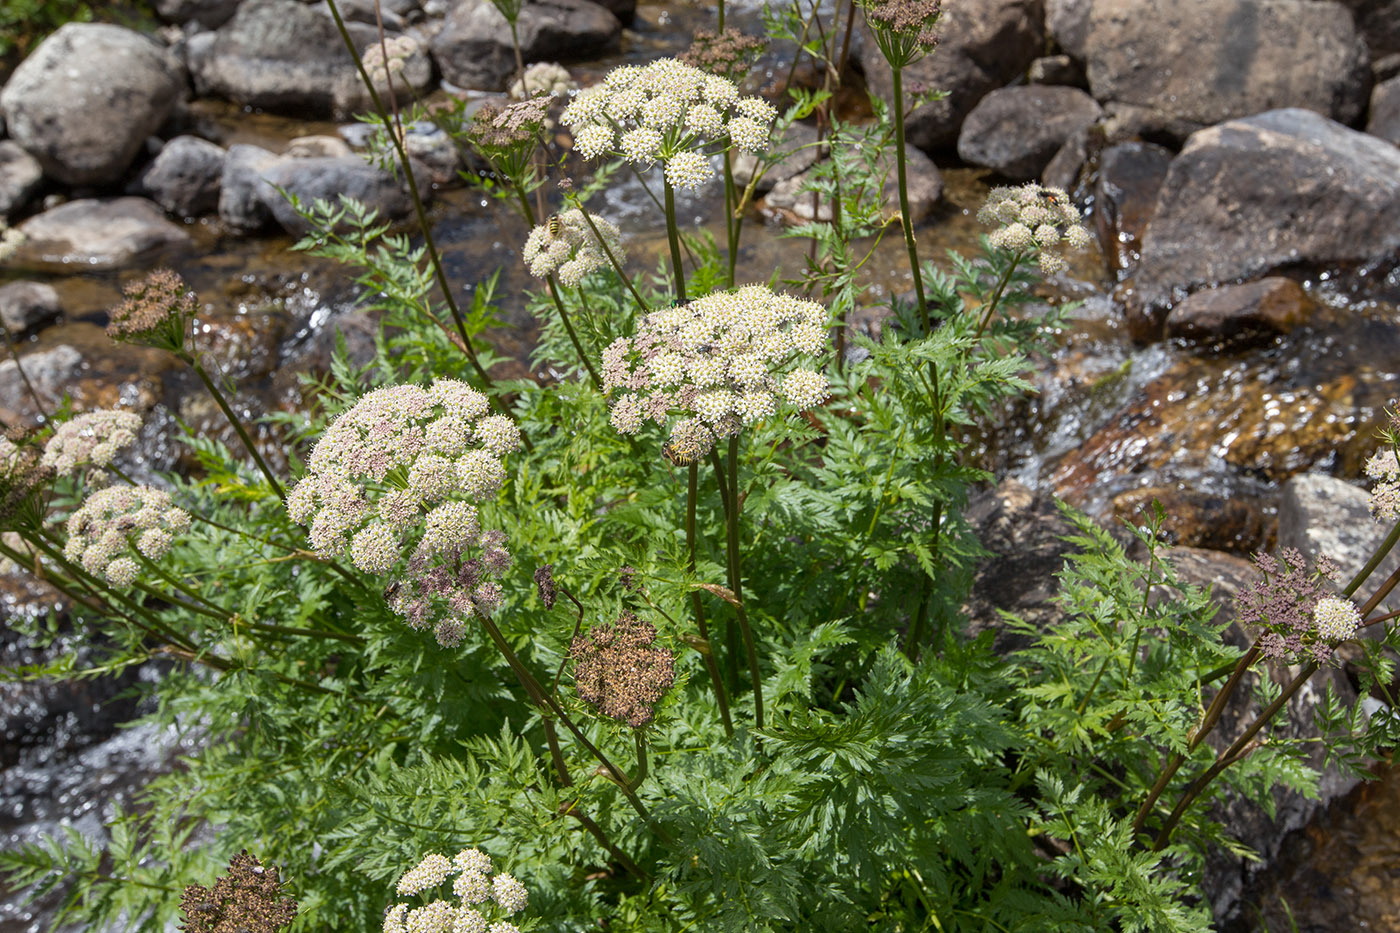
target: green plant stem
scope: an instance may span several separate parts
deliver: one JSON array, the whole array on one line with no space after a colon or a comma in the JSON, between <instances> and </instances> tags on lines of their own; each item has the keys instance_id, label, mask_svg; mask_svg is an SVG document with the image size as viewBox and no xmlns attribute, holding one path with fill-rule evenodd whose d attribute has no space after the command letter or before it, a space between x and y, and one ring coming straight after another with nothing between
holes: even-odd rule
<instances>
[{"instance_id":1,"label":"green plant stem","mask_svg":"<svg viewBox=\"0 0 1400 933\"><path fill-rule=\"evenodd\" d=\"M739 243L743 214L738 205L738 196L732 168L732 151L727 149L724 153L725 218L727 249L727 286L733 288L735 284Z\"/></svg>"},{"instance_id":2,"label":"green plant stem","mask_svg":"<svg viewBox=\"0 0 1400 933\"><path fill-rule=\"evenodd\" d=\"M598 824L579 809L581 798L561 807L561 811L578 821L610 854L624 869L642 881L651 882L653 877L638 865L609 839Z\"/></svg>"},{"instance_id":3,"label":"green plant stem","mask_svg":"<svg viewBox=\"0 0 1400 933\"><path fill-rule=\"evenodd\" d=\"M637 763L631 782L631 786L633 790L641 786L648 774L648 763L647 744L642 730L634 730L634 734Z\"/></svg>"},{"instance_id":4,"label":"green plant stem","mask_svg":"<svg viewBox=\"0 0 1400 933\"><path fill-rule=\"evenodd\" d=\"M684 272L681 255L679 234L676 219L673 187L663 176L667 232L674 277L674 284L676 299L683 303L687 301Z\"/></svg>"},{"instance_id":5,"label":"green plant stem","mask_svg":"<svg viewBox=\"0 0 1400 933\"><path fill-rule=\"evenodd\" d=\"M727 739L733 737L733 726L729 706L717 660L714 655L716 646L711 639L705 618L703 602L700 592L692 588L690 594L692 607L699 636L706 644L702 658L712 683ZM693 577L696 566L696 513L698 489L698 463L692 462L688 468L688 482L685 531L687 552L687 569Z\"/></svg>"},{"instance_id":6,"label":"green plant stem","mask_svg":"<svg viewBox=\"0 0 1400 933\"><path fill-rule=\"evenodd\" d=\"M1013 255L1010 263L998 282L991 299L988 303L974 335L974 340L980 339L985 331L992 317L1015 270L1026 254L1022 251L1017 251Z\"/></svg>"},{"instance_id":7,"label":"green plant stem","mask_svg":"<svg viewBox=\"0 0 1400 933\"><path fill-rule=\"evenodd\" d=\"M186 351L178 355L193 369L205 386L239 437L279 499L285 502L286 496L284 489L273 473L240 420L231 409L221 391L209 376L204 366L192 355Z\"/></svg>"},{"instance_id":8,"label":"green plant stem","mask_svg":"<svg viewBox=\"0 0 1400 933\"><path fill-rule=\"evenodd\" d=\"M551 273L547 278L547 289L554 303L571 342L595 389L601 392L602 388L601 381L588 353L585 352L559 293L559 287L555 276Z\"/></svg>"},{"instance_id":9,"label":"green plant stem","mask_svg":"<svg viewBox=\"0 0 1400 933\"><path fill-rule=\"evenodd\" d=\"M738 435L733 435L728 439L727 460L728 464L727 477L730 507L726 512L728 581L735 598L735 607L755 696L755 726L761 730L765 723L762 681L753 634L747 615L742 589L742 576L739 537L738 459ZM719 474L716 479L722 484L726 484L726 474Z\"/></svg>"},{"instance_id":10,"label":"green plant stem","mask_svg":"<svg viewBox=\"0 0 1400 933\"><path fill-rule=\"evenodd\" d=\"M542 722L552 762L561 785L567 787L573 785L573 781L562 753L554 723L549 717L542 716Z\"/></svg>"},{"instance_id":11,"label":"green plant stem","mask_svg":"<svg viewBox=\"0 0 1400 933\"><path fill-rule=\"evenodd\" d=\"M585 220L599 245L603 250L613 268L617 273L643 313L649 312L649 308L635 287L631 278L625 270L596 225L591 215L578 198L574 198L571 202Z\"/></svg>"},{"instance_id":12,"label":"green plant stem","mask_svg":"<svg viewBox=\"0 0 1400 933\"><path fill-rule=\"evenodd\" d=\"M717 32L722 33L725 27L725 0L717 0Z\"/></svg>"},{"instance_id":13,"label":"green plant stem","mask_svg":"<svg viewBox=\"0 0 1400 933\"><path fill-rule=\"evenodd\" d=\"M474 370L489 394L494 395L492 381L481 363L467 331L463 315L453 296L451 285L445 273L407 153L399 136L391 131L389 135L402 169L431 266L455 324L462 343L462 348ZM391 121L373 83L367 74L339 10L336 0L328 0L328 6L335 24L363 82L369 93L376 113L387 127Z\"/></svg>"},{"instance_id":14,"label":"green plant stem","mask_svg":"<svg viewBox=\"0 0 1400 933\"><path fill-rule=\"evenodd\" d=\"M908 195L907 171L905 149L904 104L902 86L902 67L892 67L893 85L893 105L895 121L895 133L894 146L896 158L899 200L901 211L901 221L919 309L921 313L926 335L932 333L932 324L923 285L913 230L913 224Z\"/></svg>"}]
</instances>

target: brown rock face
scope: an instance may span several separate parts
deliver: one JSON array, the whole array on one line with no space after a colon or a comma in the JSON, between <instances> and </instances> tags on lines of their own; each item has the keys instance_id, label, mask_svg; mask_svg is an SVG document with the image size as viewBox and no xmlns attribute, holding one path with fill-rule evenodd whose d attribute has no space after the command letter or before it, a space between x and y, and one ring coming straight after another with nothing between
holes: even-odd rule
<instances>
[{"instance_id":1,"label":"brown rock face","mask_svg":"<svg viewBox=\"0 0 1400 933\"><path fill-rule=\"evenodd\" d=\"M1195 344L1222 346L1235 349L1266 343L1279 334L1287 333L1305 320L1314 308L1313 302L1296 282L1282 277L1272 277L1243 285L1225 286L1198 292L1176 306L1166 319L1166 336Z\"/></svg>"},{"instance_id":2,"label":"brown rock face","mask_svg":"<svg viewBox=\"0 0 1400 933\"><path fill-rule=\"evenodd\" d=\"M963 122L958 141L958 154L965 162L990 168L1014 181L1028 181L1038 177L1068 138L1094 123L1101 114L1101 109L1089 95L1073 87L1032 85L1004 88L993 91L981 100Z\"/></svg>"},{"instance_id":3,"label":"brown rock face","mask_svg":"<svg viewBox=\"0 0 1400 933\"><path fill-rule=\"evenodd\" d=\"M1111 273L1122 272L1137 263L1142 235L1155 209L1159 191L1172 157L1167 149L1150 143L1129 142L1107 148L1099 155L1099 170L1094 189L1095 225L1107 267Z\"/></svg>"}]
</instances>

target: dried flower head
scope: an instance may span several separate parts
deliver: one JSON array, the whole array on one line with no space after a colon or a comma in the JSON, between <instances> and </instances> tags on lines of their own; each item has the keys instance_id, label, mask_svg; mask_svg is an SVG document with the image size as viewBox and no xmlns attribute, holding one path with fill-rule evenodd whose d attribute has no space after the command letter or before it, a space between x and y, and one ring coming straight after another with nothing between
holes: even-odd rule
<instances>
[{"instance_id":1,"label":"dried flower head","mask_svg":"<svg viewBox=\"0 0 1400 933\"><path fill-rule=\"evenodd\" d=\"M526 67L522 78L515 80L510 87L509 92L510 97L516 100L526 100L537 95L547 95L552 96L565 94L577 87L569 71L560 64L549 62L536 62Z\"/></svg>"},{"instance_id":2,"label":"dried flower head","mask_svg":"<svg viewBox=\"0 0 1400 933\"><path fill-rule=\"evenodd\" d=\"M451 892L458 900L457 905L438 897L416 908L407 903L395 904L385 913L383 933L483 933L517 929L500 918L516 914L527 906L529 892L513 875L504 872L493 875L491 858L476 848L462 850L451 861L439 854L431 854L399 879L396 888L400 895L433 897L450 877L456 875L451 884Z\"/></svg>"},{"instance_id":3,"label":"dried flower head","mask_svg":"<svg viewBox=\"0 0 1400 933\"><path fill-rule=\"evenodd\" d=\"M580 697L595 707L604 715L639 729L649 724L654 717L654 708L674 682L674 652L655 646L656 628L629 611L624 611L615 622L598 625L585 635L575 636L568 653L573 662L576 685Z\"/></svg>"},{"instance_id":4,"label":"dried flower head","mask_svg":"<svg viewBox=\"0 0 1400 933\"><path fill-rule=\"evenodd\" d=\"M557 588L552 574L553 564L544 564L534 572L533 578L537 586L539 596L546 609L551 609L557 600Z\"/></svg>"},{"instance_id":5,"label":"dried flower head","mask_svg":"<svg viewBox=\"0 0 1400 933\"><path fill-rule=\"evenodd\" d=\"M608 250L620 264L625 257L618 228L607 220L597 217L591 218L602 240L579 209L570 209L549 218L545 223L533 228L527 238L522 251L525 264L533 276L540 278L556 273L565 285L576 286L589 273L609 264Z\"/></svg>"},{"instance_id":6,"label":"dried flower head","mask_svg":"<svg viewBox=\"0 0 1400 933\"><path fill-rule=\"evenodd\" d=\"M183 929L192 933L272 933L289 925L297 914L297 901L283 896L276 867L265 867L245 850L231 859L228 871L217 879L211 889L198 885L187 885L181 899L181 911L184 921Z\"/></svg>"},{"instance_id":7,"label":"dried flower head","mask_svg":"<svg viewBox=\"0 0 1400 933\"><path fill-rule=\"evenodd\" d=\"M677 59L683 63L703 70L737 83L745 77L767 45L767 38L746 35L737 29L728 28L717 34L711 31L701 30L695 33L690 48Z\"/></svg>"},{"instance_id":8,"label":"dried flower head","mask_svg":"<svg viewBox=\"0 0 1400 933\"><path fill-rule=\"evenodd\" d=\"M308 527L311 544L322 555L348 554L354 566L364 572L393 578L386 596L390 607L416 629L434 628L440 644L459 644L467 621L477 612L493 612L502 599L498 580L511 565L502 533L482 531L475 503L495 496L506 474L500 458L520 446L519 430L504 416L490 414L487 398L461 381L440 378L429 388L409 384L372 390L331 423L309 457L307 474L287 495L287 509L293 520Z\"/></svg>"},{"instance_id":9,"label":"dried flower head","mask_svg":"<svg viewBox=\"0 0 1400 933\"><path fill-rule=\"evenodd\" d=\"M549 111L554 99L548 95L541 95L502 107L489 103L481 105L474 114L467 135L468 140L497 170L507 177L519 179L531 168L533 155L538 147L543 129L549 124Z\"/></svg>"},{"instance_id":10,"label":"dried flower head","mask_svg":"<svg viewBox=\"0 0 1400 933\"><path fill-rule=\"evenodd\" d=\"M603 353L603 390L621 392L612 407L612 424L620 433L635 434L647 420L672 427L665 452L674 462L689 463L708 454L718 439L735 435L743 426L777 414L780 401L799 412L822 402L829 392L826 377L815 370L794 365L801 358L823 354L827 344L827 313L821 305L754 286L713 293L685 304L652 312L640 319L635 336L614 341Z\"/></svg>"},{"instance_id":11,"label":"dried flower head","mask_svg":"<svg viewBox=\"0 0 1400 933\"><path fill-rule=\"evenodd\" d=\"M1350 602L1332 596L1329 584L1336 566L1320 558L1315 569L1309 570L1307 560L1295 548L1284 548L1277 559L1265 554L1255 554L1254 561L1261 574L1261 580L1237 598L1238 618L1242 623L1260 628L1259 642L1262 656L1293 664L1311 660L1324 663L1332 656L1334 643L1347 628L1347 621L1356 610ZM1358 612L1349 631L1353 632L1360 621Z\"/></svg>"},{"instance_id":12,"label":"dried flower head","mask_svg":"<svg viewBox=\"0 0 1400 933\"><path fill-rule=\"evenodd\" d=\"M1057 250L1062 244L1078 250L1090 244L1091 238L1076 207L1063 189L1043 187L1033 182L1021 186L992 188L977 215L979 222L998 227L988 238L991 246L1015 253L1036 252L1043 272L1048 275L1061 271L1066 265L1064 258Z\"/></svg>"},{"instance_id":13,"label":"dried flower head","mask_svg":"<svg viewBox=\"0 0 1400 933\"><path fill-rule=\"evenodd\" d=\"M601 83L579 93L564 110L561 121L573 131L575 148L584 159L593 159L608 153L619 154L634 164L662 163L668 170L668 181L675 179L694 186L710 178L695 160L730 147L754 153L766 148L776 109L760 97L740 97L734 82L674 59L659 59L645 66L625 66L612 70ZM689 155L679 168L672 170L670 162L683 154Z\"/></svg>"},{"instance_id":14,"label":"dried flower head","mask_svg":"<svg viewBox=\"0 0 1400 933\"><path fill-rule=\"evenodd\" d=\"M157 561L169 551L175 536L189 529L190 515L174 505L168 492L147 486L110 486L91 493L79 508L70 515L66 527L68 538L64 552L67 559L77 562L90 574L104 574L108 580L118 586L127 586L134 582L139 568L138 554L147 560Z\"/></svg>"},{"instance_id":15,"label":"dried flower head","mask_svg":"<svg viewBox=\"0 0 1400 933\"><path fill-rule=\"evenodd\" d=\"M1367 462L1364 469L1367 476L1378 481L1370 496L1370 508L1375 519L1383 521L1393 521L1400 517L1400 466L1393 448L1387 448L1377 452Z\"/></svg>"},{"instance_id":16,"label":"dried flower head","mask_svg":"<svg viewBox=\"0 0 1400 933\"><path fill-rule=\"evenodd\" d=\"M52 468L59 475L74 475L83 468L109 466L118 451L134 443L142 422L140 416L132 412L116 410L99 410L78 415L58 427L46 444L41 463ZM105 485L106 475L100 470L90 470L88 480L90 485Z\"/></svg>"},{"instance_id":17,"label":"dried flower head","mask_svg":"<svg viewBox=\"0 0 1400 933\"><path fill-rule=\"evenodd\" d=\"M936 27L942 11L940 0L860 0L866 20L882 53L893 69L900 69L932 52L938 41Z\"/></svg>"},{"instance_id":18,"label":"dried flower head","mask_svg":"<svg viewBox=\"0 0 1400 933\"><path fill-rule=\"evenodd\" d=\"M365 48L361 56L361 62L371 81L377 86L386 85L392 77L402 74L408 60L421 49L418 41L409 35L399 35L374 42Z\"/></svg>"},{"instance_id":19,"label":"dried flower head","mask_svg":"<svg viewBox=\"0 0 1400 933\"><path fill-rule=\"evenodd\" d=\"M124 302L109 312L108 335L118 341L133 342L178 353L183 351L190 321L199 311L198 299L179 275L168 269L157 269L143 279L124 287Z\"/></svg>"}]
</instances>

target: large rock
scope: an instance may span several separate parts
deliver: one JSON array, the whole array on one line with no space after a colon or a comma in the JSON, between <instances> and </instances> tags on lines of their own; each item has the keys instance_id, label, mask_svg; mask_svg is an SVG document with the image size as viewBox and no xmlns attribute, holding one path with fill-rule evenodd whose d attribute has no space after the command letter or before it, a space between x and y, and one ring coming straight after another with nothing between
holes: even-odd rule
<instances>
[{"instance_id":1,"label":"large rock","mask_svg":"<svg viewBox=\"0 0 1400 933\"><path fill-rule=\"evenodd\" d=\"M1369 116L1366 128L1368 133L1400 146L1400 77L1395 77L1376 85L1372 93Z\"/></svg>"},{"instance_id":2,"label":"large rock","mask_svg":"<svg viewBox=\"0 0 1400 933\"><path fill-rule=\"evenodd\" d=\"M1109 147L1100 152L1098 159L1099 170L1094 185L1094 223L1108 271L1116 274L1134 265L1140 257L1141 238L1155 208L1161 185L1166 176L1172 157L1169 150L1151 143L1129 142Z\"/></svg>"},{"instance_id":3,"label":"large rock","mask_svg":"<svg viewBox=\"0 0 1400 933\"><path fill-rule=\"evenodd\" d=\"M53 411L61 402L68 389L80 377L84 361L83 355L71 345L61 344L51 349L29 353L21 357L18 364L12 358L0 362L0 410L11 416L6 418L8 423L39 415L38 406L42 405L44 413Z\"/></svg>"},{"instance_id":4,"label":"large rock","mask_svg":"<svg viewBox=\"0 0 1400 933\"><path fill-rule=\"evenodd\" d=\"M503 91L516 66L510 25L490 0L463 0L454 6L444 25L431 42L432 53L446 81L462 87ZM522 5L516 27L522 56L526 64L542 60L565 61L596 57L617 47L621 34L621 22L611 12L588 0L540 0Z\"/></svg>"},{"instance_id":5,"label":"large rock","mask_svg":"<svg viewBox=\"0 0 1400 933\"><path fill-rule=\"evenodd\" d=\"M235 13L241 0L153 0L157 14L165 21L181 24L193 23L205 29L216 29L226 23Z\"/></svg>"},{"instance_id":6,"label":"large rock","mask_svg":"<svg viewBox=\"0 0 1400 933\"><path fill-rule=\"evenodd\" d=\"M1346 8L1331 0L1092 0L1085 50L1090 88L1097 99L1139 106L1203 126L1286 106L1312 109L1347 124L1363 113L1369 88L1369 56Z\"/></svg>"},{"instance_id":7,"label":"large rock","mask_svg":"<svg viewBox=\"0 0 1400 933\"><path fill-rule=\"evenodd\" d=\"M39 161L47 175L68 185L101 186L118 181L139 151L145 139L163 123L185 88L176 61L151 39L122 27L107 24L69 23L47 38L18 67L0 95L9 135Z\"/></svg>"},{"instance_id":8,"label":"large rock","mask_svg":"<svg viewBox=\"0 0 1400 933\"><path fill-rule=\"evenodd\" d=\"M11 338L16 338L57 317L62 311L60 300L54 288L46 283L20 280L0 286L0 319Z\"/></svg>"},{"instance_id":9,"label":"large rock","mask_svg":"<svg viewBox=\"0 0 1400 933\"><path fill-rule=\"evenodd\" d=\"M220 182L226 153L223 148L209 141L193 136L180 136L168 141L138 180L140 189L170 213L185 218L192 218L216 210L219 203Z\"/></svg>"},{"instance_id":10,"label":"large rock","mask_svg":"<svg viewBox=\"0 0 1400 933\"><path fill-rule=\"evenodd\" d=\"M946 5L939 27L940 42L935 52L903 70L905 97L912 96L911 83L948 92L947 97L911 110L906 117L906 140L927 151L952 149L956 145L962 121L984 95L1017 79L1043 51L1043 0L963 0ZM891 70L862 20L863 40L858 54L872 93L889 102L893 93Z\"/></svg>"},{"instance_id":11,"label":"large rock","mask_svg":"<svg viewBox=\"0 0 1400 933\"><path fill-rule=\"evenodd\" d=\"M1342 0L1352 10L1359 32L1364 36L1373 59L1400 53L1400 0Z\"/></svg>"},{"instance_id":12,"label":"large rock","mask_svg":"<svg viewBox=\"0 0 1400 933\"><path fill-rule=\"evenodd\" d=\"M1400 149L1375 137L1351 130L1310 111L1292 109L1269 112L1195 133L1171 165L1144 236L1141 263L1129 310L1129 328L1138 340L1158 339L1167 307L1201 285L1252 278L1289 267L1332 267L1388 260L1400 255Z\"/></svg>"},{"instance_id":13,"label":"large rock","mask_svg":"<svg viewBox=\"0 0 1400 933\"><path fill-rule=\"evenodd\" d=\"M1348 581L1366 564L1388 533L1390 523L1382 524L1373 520L1369 507L1369 495L1365 490L1332 476L1316 473L1295 475L1284 484L1279 509L1279 547L1295 547L1312 562L1321 556L1330 557L1337 565L1344 581ZM1400 566L1400 555L1393 551L1381 563L1360 592L1365 595ZM1373 627L1369 632L1378 636L1382 634Z\"/></svg>"},{"instance_id":14,"label":"large rock","mask_svg":"<svg viewBox=\"0 0 1400 933\"><path fill-rule=\"evenodd\" d=\"M259 185L261 171L277 162L280 157L271 151L249 144L235 144L229 149L223 165L218 206L219 218L235 233L254 233L268 226L272 220L271 213L261 196Z\"/></svg>"},{"instance_id":15,"label":"large rock","mask_svg":"<svg viewBox=\"0 0 1400 933\"><path fill-rule=\"evenodd\" d=\"M1242 285L1227 285L1197 292L1173 308L1166 320L1166 336L1193 344L1237 350L1270 342L1278 335L1287 333L1306 320L1315 305L1293 279L1270 277Z\"/></svg>"},{"instance_id":16,"label":"large rock","mask_svg":"<svg viewBox=\"0 0 1400 933\"><path fill-rule=\"evenodd\" d=\"M183 228L167 220L159 205L137 196L110 199L85 199L68 202L27 220L18 228L27 238L16 257L24 264L39 267L57 267L67 271L93 271L123 268L160 253L190 246L191 238Z\"/></svg>"},{"instance_id":17,"label":"large rock","mask_svg":"<svg viewBox=\"0 0 1400 933\"><path fill-rule=\"evenodd\" d=\"M241 104L301 116L345 116L371 108L370 97L330 15L296 0L245 0L234 17L206 45L191 43L187 54L196 89L202 94L221 96ZM408 57L403 71L394 81L401 100L410 97L410 89L423 90L431 80L431 63L421 47ZM349 23L347 27L359 52L377 43L377 30L367 24Z\"/></svg>"},{"instance_id":18,"label":"large rock","mask_svg":"<svg viewBox=\"0 0 1400 933\"><path fill-rule=\"evenodd\" d=\"M27 205L37 193L43 180L43 172L39 162L12 140L2 140L0 144L0 219L8 218Z\"/></svg>"},{"instance_id":19,"label":"large rock","mask_svg":"<svg viewBox=\"0 0 1400 933\"><path fill-rule=\"evenodd\" d=\"M297 197L307 206L315 199L324 199L336 204L338 196L350 197L378 211L382 219L390 220L405 217L413 207L409 197L395 178L355 156L332 158L292 158L279 160L262 171L260 191L262 199L276 221L290 234L301 235L309 231L310 226L276 190L280 188Z\"/></svg>"},{"instance_id":20,"label":"large rock","mask_svg":"<svg viewBox=\"0 0 1400 933\"><path fill-rule=\"evenodd\" d=\"M787 178L777 184L766 196L763 203L765 210L788 222L803 223L814 220L829 221L833 218L829 200L814 197L812 192L803 190L803 186L809 183L811 170ZM911 217L916 224L927 218L941 197L943 188L942 177L932 160L921 151L906 145L906 170ZM886 151L881 156L876 168L877 173L883 173L882 204L887 212L899 212L897 165Z\"/></svg>"},{"instance_id":21,"label":"large rock","mask_svg":"<svg viewBox=\"0 0 1400 933\"><path fill-rule=\"evenodd\" d=\"M1014 181L1027 181L1038 178L1063 144L1074 134L1093 124L1101 115L1101 108L1087 93L1071 87L1031 85L994 90L981 100L967 116L962 125L957 146L959 157L969 163L989 168Z\"/></svg>"}]
</instances>

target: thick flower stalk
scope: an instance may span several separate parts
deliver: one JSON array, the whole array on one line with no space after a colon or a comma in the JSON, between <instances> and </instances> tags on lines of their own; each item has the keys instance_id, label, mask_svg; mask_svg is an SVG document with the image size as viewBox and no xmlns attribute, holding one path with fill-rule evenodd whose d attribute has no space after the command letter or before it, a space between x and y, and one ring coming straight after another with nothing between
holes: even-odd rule
<instances>
[{"instance_id":1,"label":"thick flower stalk","mask_svg":"<svg viewBox=\"0 0 1400 933\"><path fill-rule=\"evenodd\" d=\"M741 97L734 82L667 57L642 66L624 66L611 71L602 83L579 93L565 109L560 121L572 130L576 150L585 160L615 153L638 167L661 162L668 185L679 188L695 188L715 176L707 155L733 147L751 154L766 150L771 126L777 114L775 108L760 97Z\"/></svg>"},{"instance_id":2,"label":"thick flower stalk","mask_svg":"<svg viewBox=\"0 0 1400 933\"><path fill-rule=\"evenodd\" d=\"M75 475L88 468L88 484L93 485L105 485L106 474L101 468L109 466L118 451L134 443L142 422L140 416L132 412L116 410L100 410L77 415L71 420L60 425L46 444L40 463L53 469L57 475Z\"/></svg>"},{"instance_id":3,"label":"thick flower stalk","mask_svg":"<svg viewBox=\"0 0 1400 933\"><path fill-rule=\"evenodd\" d=\"M1066 262L1059 250L1064 245L1078 250L1090 245L1092 239L1071 199L1063 189L1043 187L1033 182L1021 186L992 188L977 215L979 222L998 227L988 238L992 246L1016 254L1036 253L1042 271L1046 274L1053 274L1065 269Z\"/></svg>"},{"instance_id":4,"label":"thick flower stalk","mask_svg":"<svg viewBox=\"0 0 1400 933\"><path fill-rule=\"evenodd\" d=\"M391 579L387 595L390 607L416 629L434 628L440 644L457 645L471 616L496 609L502 598L497 579L510 567L502 533L481 530L476 504L496 496L506 474L500 458L520 446L520 432L507 417L490 414L486 397L461 381L440 378L429 388L409 384L373 390L333 421L309 457L308 472L287 497L289 516L308 528L312 547L325 556L348 554L356 569Z\"/></svg>"},{"instance_id":5,"label":"thick flower stalk","mask_svg":"<svg viewBox=\"0 0 1400 933\"><path fill-rule=\"evenodd\" d=\"M580 697L604 715L638 730L652 722L656 706L674 683L675 654L671 651L655 645L657 631L651 623L641 620L632 612L624 611L615 622L598 625L586 634L576 636L569 647L569 657L573 660L576 686Z\"/></svg>"},{"instance_id":6,"label":"thick flower stalk","mask_svg":"<svg viewBox=\"0 0 1400 933\"><path fill-rule=\"evenodd\" d=\"M533 227L523 247L523 260L532 277L543 278L555 273L564 285L578 286L587 274L609 264L609 252L617 263L622 263L624 256L620 232L614 224L600 217L591 218L592 225L579 209L570 209L551 217L546 223Z\"/></svg>"},{"instance_id":7,"label":"thick flower stalk","mask_svg":"<svg viewBox=\"0 0 1400 933\"><path fill-rule=\"evenodd\" d=\"M493 871L492 861L488 855L475 848L463 850L451 859L439 854L430 854L400 878L396 886L398 895L433 899L419 907L403 901L387 909L383 924L383 933L518 933L518 927L502 918L515 915L527 907L528 892L522 883L508 873ZM439 889L450 880L453 900L435 896L444 893Z\"/></svg>"},{"instance_id":8,"label":"thick flower stalk","mask_svg":"<svg viewBox=\"0 0 1400 933\"><path fill-rule=\"evenodd\" d=\"M603 353L603 389L620 393L612 407L611 424L622 434L636 434L647 421L671 426L666 452L674 462L689 463L708 455L719 439L735 436L743 427L777 414L781 402L794 412L820 404L828 395L828 379L811 365L797 365L805 358L813 358L826 351L828 314L821 305L756 286L712 293L688 303L645 314L633 337L616 339Z\"/></svg>"},{"instance_id":9,"label":"thick flower stalk","mask_svg":"<svg viewBox=\"0 0 1400 933\"><path fill-rule=\"evenodd\" d=\"M1309 570L1307 560L1295 548L1284 548L1277 559L1265 554L1255 555L1254 560L1262 579L1238 598L1238 617L1242 623L1259 627L1258 645L1261 656L1294 664L1309 662L1325 663L1331 658L1337 644L1354 636L1361 623L1359 611L1351 601L1333 596L1331 584L1336 574L1335 566L1325 557L1319 559L1315 570Z\"/></svg>"},{"instance_id":10,"label":"thick flower stalk","mask_svg":"<svg viewBox=\"0 0 1400 933\"><path fill-rule=\"evenodd\" d=\"M146 486L118 486L94 491L69 518L66 527L68 538L64 551L65 558L81 565L87 573L104 576L114 586L125 587L134 585L140 572L141 560L157 561L168 552L176 536L188 530L191 515L173 504L168 492Z\"/></svg>"}]
</instances>

